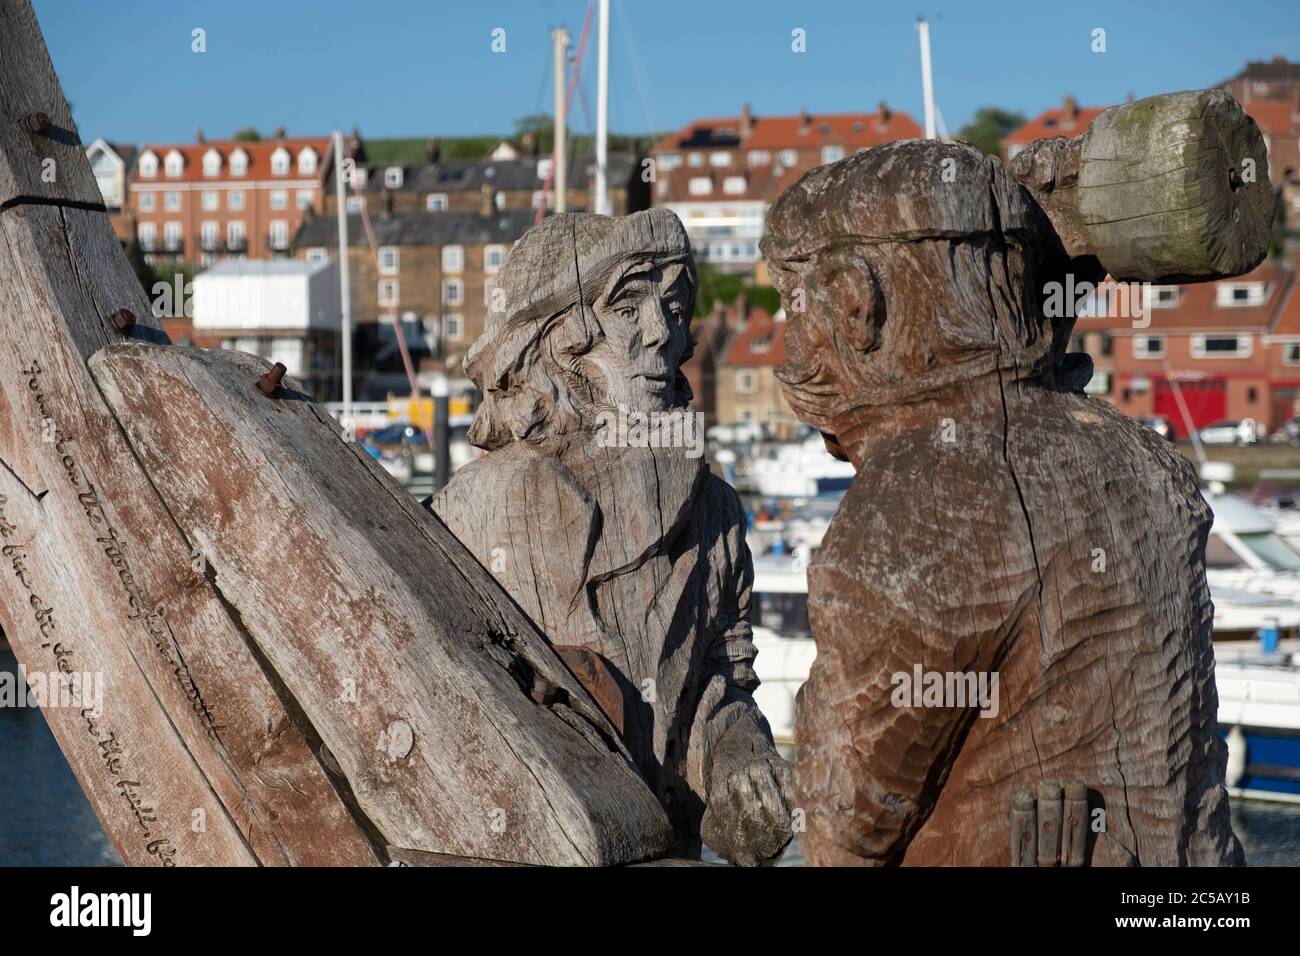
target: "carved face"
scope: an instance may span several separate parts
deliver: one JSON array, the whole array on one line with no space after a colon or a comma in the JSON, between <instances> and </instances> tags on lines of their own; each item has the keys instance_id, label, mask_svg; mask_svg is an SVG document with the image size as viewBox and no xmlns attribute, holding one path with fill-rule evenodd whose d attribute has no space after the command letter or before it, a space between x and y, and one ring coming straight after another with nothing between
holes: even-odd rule
<instances>
[{"instance_id":1,"label":"carved face","mask_svg":"<svg viewBox=\"0 0 1300 956\"><path fill-rule=\"evenodd\" d=\"M579 361L581 374L612 409L621 406L632 411L659 411L682 404L687 397L683 392L679 369L689 350L688 326L693 306L694 291L687 265L676 263L627 273L593 306L601 333Z\"/></svg>"}]
</instances>

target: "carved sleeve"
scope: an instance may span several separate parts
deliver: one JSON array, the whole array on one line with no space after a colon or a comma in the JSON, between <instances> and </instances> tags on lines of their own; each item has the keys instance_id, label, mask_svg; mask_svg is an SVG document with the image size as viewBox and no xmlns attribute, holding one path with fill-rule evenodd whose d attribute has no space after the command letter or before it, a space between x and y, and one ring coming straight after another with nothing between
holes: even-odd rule
<instances>
[{"instance_id":1,"label":"carved sleeve","mask_svg":"<svg viewBox=\"0 0 1300 956\"><path fill-rule=\"evenodd\" d=\"M753 643L749 617L753 574L752 560L745 539L745 516L734 490L719 481L713 484L712 520L725 523L725 530L719 534L710 556L710 588L717 587L716 602L717 612L712 621L704 652L703 689L692 728L687 775L693 789L708 803L708 794L733 771L758 759L782 760L773 745L770 727L751 695L760 683L753 667L757 651Z\"/></svg>"}]
</instances>

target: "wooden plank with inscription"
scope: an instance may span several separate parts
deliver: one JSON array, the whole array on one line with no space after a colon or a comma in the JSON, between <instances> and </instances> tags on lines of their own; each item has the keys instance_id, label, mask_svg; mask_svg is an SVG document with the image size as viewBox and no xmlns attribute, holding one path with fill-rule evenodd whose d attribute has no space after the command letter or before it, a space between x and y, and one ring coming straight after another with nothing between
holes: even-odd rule
<instances>
[{"instance_id":1,"label":"wooden plank with inscription","mask_svg":"<svg viewBox=\"0 0 1300 956\"><path fill-rule=\"evenodd\" d=\"M372 865L387 860L386 844L436 850L446 848L399 814L368 816L367 801L384 801L384 780L369 776L367 760L397 752L408 738L395 720L363 746L323 718L327 706L311 698L290 665L293 640L322 640L305 618L293 621L299 630L278 631L258 615L300 584L259 564L274 548L249 555L248 578L232 573L218 583L196 539L201 522L180 520L181 510L161 495L130 437L176 415L164 402L148 402L123 423L101 393L86 362L108 344L129 341L163 355L171 350L109 225L28 0L6 0L0 8L0 506L0 620L20 662L29 672L100 675L104 680L101 706L47 707L44 712L74 772L125 863L174 865ZM569 799L530 834L546 842L527 859L603 861L644 859L659 853L667 823L618 751L603 738L595 705L557 663L556 682L569 685L580 732L522 698L496 725L470 728L519 753L512 772L497 780L520 805L566 793ZM411 526L424 550L384 550L378 527L359 528L351 541L369 545L374 560L340 580L377 591L418 571L460 609L455 622L479 633L500 625L510 602L467 556L429 543L438 532ZM328 489L345 500L386 494L394 522L414 522L383 477L361 469L285 493L283 501L306 507ZM503 694L506 670L456 643L459 635L447 621L435 621L445 655ZM606 778L623 781L635 807L610 827L578 784ZM331 462L349 449L303 406L285 419L320 426L294 440L302 457ZM414 745L420 745L418 711L441 702L402 698L423 691L419 675L411 675L390 701L396 710L411 708ZM283 513L239 516L273 541ZM488 781L470 779L463 788L481 799L470 810L451 801L443 816L477 813ZM279 480L270 460L250 461L248 480L268 486ZM375 648L351 648L379 667L398 667ZM148 378L119 384L121 393L152 394ZM331 609L329 581L319 580L318 609ZM365 644L372 621L358 621L351 636ZM123 332L113 318L121 309L135 318ZM530 771L551 767L549 791ZM211 436L189 432L195 454ZM544 640L531 629L521 641L543 648ZM232 427L256 432L256 424L231 420ZM391 563L398 558L429 560L429 565ZM459 768L454 750L443 773Z\"/></svg>"}]
</instances>

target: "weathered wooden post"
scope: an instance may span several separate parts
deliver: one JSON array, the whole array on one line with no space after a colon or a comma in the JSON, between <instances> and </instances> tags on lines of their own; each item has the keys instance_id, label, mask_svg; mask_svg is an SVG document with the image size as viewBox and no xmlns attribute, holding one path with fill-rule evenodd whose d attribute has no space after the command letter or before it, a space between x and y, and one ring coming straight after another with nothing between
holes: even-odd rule
<instances>
[{"instance_id":1,"label":"weathered wooden post","mask_svg":"<svg viewBox=\"0 0 1300 956\"><path fill-rule=\"evenodd\" d=\"M523 614L438 521L421 510L287 381L258 390L267 365L247 356L172 347L163 335L111 229L28 0L6 0L0 7L0 395L0 608L15 654L28 671L102 674L107 684L102 708L48 708L44 714L116 848L127 864L373 864L427 854L534 863L614 863L654 858L671 846L667 819L599 710ZM537 680L556 689L543 706L528 697Z\"/></svg>"}]
</instances>

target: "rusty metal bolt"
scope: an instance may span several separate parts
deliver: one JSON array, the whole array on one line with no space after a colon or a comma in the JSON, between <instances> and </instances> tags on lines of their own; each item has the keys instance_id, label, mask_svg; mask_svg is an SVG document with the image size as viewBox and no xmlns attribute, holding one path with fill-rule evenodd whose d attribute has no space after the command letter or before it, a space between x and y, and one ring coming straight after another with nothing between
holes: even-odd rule
<instances>
[{"instance_id":1,"label":"rusty metal bolt","mask_svg":"<svg viewBox=\"0 0 1300 956\"><path fill-rule=\"evenodd\" d=\"M280 387L281 381L287 370L286 366L282 363L277 362L257 383L257 388L266 396L273 398Z\"/></svg>"},{"instance_id":2,"label":"rusty metal bolt","mask_svg":"<svg viewBox=\"0 0 1300 956\"><path fill-rule=\"evenodd\" d=\"M550 706L556 699L559 688L545 677L535 674L533 681L533 685L529 695L534 702L544 706Z\"/></svg>"},{"instance_id":3,"label":"rusty metal bolt","mask_svg":"<svg viewBox=\"0 0 1300 956\"><path fill-rule=\"evenodd\" d=\"M115 327L121 332L126 333L132 328L136 320L134 314L128 309L123 308L116 311L112 314L111 319Z\"/></svg>"},{"instance_id":4,"label":"rusty metal bolt","mask_svg":"<svg viewBox=\"0 0 1300 956\"><path fill-rule=\"evenodd\" d=\"M49 116L43 112L35 112L30 114L26 118L26 124L31 132L40 132L52 125Z\"/></svg>"}]
</instances>

